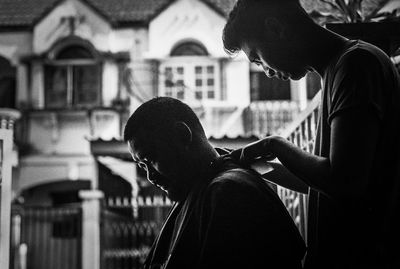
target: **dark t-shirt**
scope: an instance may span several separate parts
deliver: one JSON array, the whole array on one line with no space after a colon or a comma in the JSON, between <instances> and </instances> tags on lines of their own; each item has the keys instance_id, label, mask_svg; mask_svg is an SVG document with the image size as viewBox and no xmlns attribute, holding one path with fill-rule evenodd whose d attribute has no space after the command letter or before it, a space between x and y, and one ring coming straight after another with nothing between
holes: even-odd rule
<instances>
[{"instance_id":1,"label":"dark t-shirt","mask_svg":"<svg viewBox=\"0 0 400 269\"><path fill-rule=\"evenodd\" d=\"M186 199L174 207L149 255L144 268L167 268L220 269L227 268L231 269L254 268L301 268L301 261L305 253L305 245L298 230L283 204L277 195L261 177L253 171L241 168L225 157L216 168L217 172L210 178L203 180L193 188Z\"/></svg>"},{"instance_id":2,"label":"dark t-shirt","mask_svg":"<svg viewBox=\"0 0 400 269\"><path fill-rule=\"evenodd\" d=\"M400 140L400 91L398 73L386 54L374 46L362 41L351 41L344 51L332 61L323 77L323 86L315 146L315 154L324 157L330 157L330 136L332 119L338 115L346 113L352 113L352 109L359 107L367 107L372 109L378 117L380 122L380 136L373 164L370 168L370 177L366 179L368 187L363 199L343 201L328 197L322 192L311 189L309 194L309 209L308 252L306 262L306 268L386 268L384 263L394 263L397 255L390 244L399 239L397 231L400 227L396 218L398 207L399 192Z\"/></svg>"}]
</instances>

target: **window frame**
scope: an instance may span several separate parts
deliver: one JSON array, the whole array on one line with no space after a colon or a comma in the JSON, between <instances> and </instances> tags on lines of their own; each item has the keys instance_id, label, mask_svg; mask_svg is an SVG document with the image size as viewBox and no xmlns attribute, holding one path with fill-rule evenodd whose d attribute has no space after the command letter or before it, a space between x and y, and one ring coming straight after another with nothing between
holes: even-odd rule
<instances>
[{"instance_id":1,"label":"window frame","mask_svg":"<svg viewBox=\"0 0 400 269\"><path fill-rule=\"evenodd\" d=\"M284 81L277 78L268 78L265 74L262 68L254 64L250 63L249 78L249 90L250 98L251 102L258 101L288 101L293 100L292 87L290 80ZM286 94L288 95L287 98L280 98L276 97L272 98L263 98L260 93L260 90L262 90L262 85L258 85L258 90L259 91L255 92L255 87L254 83L256 82L260 84L261 82L262 81L258 80L261 76L264 79L272 80L269 82L273 83L274 80L282 85L287 83L286 87L288 87L287 92L282 92L280 89L279 92L282 96ZM256 75L258 76L256 81Z\"/></svg>"},{"instance_id":2,"label":"window frame","mask_svg":"<svg viewBox=\"0 0 400 269\"><path fill-rule=\"evenodd\" d=\"M164 71L168 67L175 68L179 67L183 67L184 71L184 86L185 84L184 99L179 99L191 105L194 105L200 103L217 103L222 101L221 90L221 85L220 62L218 59L215 59L208 56L173 56L160 61L159 70L159 88L158 92L160 96L166 96L165 77ZM213 66L214 70L213 76L214 82L214 98L210 99L206 98L196 99L195 95L196 89L196 80L195 67L197 66L201 66L206 68L208 66ZM207 85L203 85L205 86L202 91L203 95L207 97Z\"/></svg>"},{"instance_id":3,"label":"window frame","mask_svg":"<svg viewBox=\"0 0 400 269\"><path fill-rule=\"evenodd\" d=\"M59 59L55 58L51 60L44 61L43 65L43 70L45 98L45 107L48 108L60 109L83 108L91 108L103 105L102 104L102 75L103 67L102 62L94 57L91 59ZM74 99L74 95L76 95L78 90L75 86L74 74L74 68L80 66L96 66L98 71L97 78L98 85L96 93L97 98L93 103L89 104L77 104ZM48 73L46 69L48 67L53 68L62 67L66 67L67 71L67 90L66 105L63 107L53 106L49 104L48 95L50 90L48 86ZM70 44L59 51L60 52L64 49L66 49L74 44ZM86 49L90 51L90 49L85 47Z\"/></svg>"}]
</instances>

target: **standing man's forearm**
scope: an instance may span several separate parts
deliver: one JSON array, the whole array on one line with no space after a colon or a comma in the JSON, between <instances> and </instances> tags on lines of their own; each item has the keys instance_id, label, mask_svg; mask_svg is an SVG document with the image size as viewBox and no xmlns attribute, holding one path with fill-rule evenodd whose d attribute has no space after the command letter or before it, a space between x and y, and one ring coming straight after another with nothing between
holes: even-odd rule
<instances>
[{"instance_id":1,"label":"standing man's forearm","mask_svg":"<svg viewBox=\"0 0 400 269\"><path fill-rule=\"evenodd\" d=\"M329 190L329 181L331 170L329 159L317 156L307 152L299 148L282 137L273 136L268 139L270 139L268 148L288 170L311 187L324 191Z\"/></svg>"}]
</instances>

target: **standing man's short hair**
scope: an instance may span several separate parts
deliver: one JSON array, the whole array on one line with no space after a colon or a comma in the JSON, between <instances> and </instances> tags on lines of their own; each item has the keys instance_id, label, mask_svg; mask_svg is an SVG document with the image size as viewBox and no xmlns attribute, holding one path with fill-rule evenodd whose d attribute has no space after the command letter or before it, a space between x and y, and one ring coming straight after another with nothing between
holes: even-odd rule
<instances>
[{"instance_id":1,"label":"standing man's short hair","mask_svg":"<svg viewBox=\"0 0 400 269\"><path fill-rule=\"evenodd\" d=\"M225 51L229 54L235 54L241 50L242 41L247 41L256 36L263 36L265 21L268 17L280 17L280 21L286 21L294 25L301 23L303 21L295 21L300 19L312 21L300 4L299 0L238 0L230 13L226 24L223 30L222 38ZM294 10L296 15L297 16L292 16Z\"/></svg>"}]
</instances>

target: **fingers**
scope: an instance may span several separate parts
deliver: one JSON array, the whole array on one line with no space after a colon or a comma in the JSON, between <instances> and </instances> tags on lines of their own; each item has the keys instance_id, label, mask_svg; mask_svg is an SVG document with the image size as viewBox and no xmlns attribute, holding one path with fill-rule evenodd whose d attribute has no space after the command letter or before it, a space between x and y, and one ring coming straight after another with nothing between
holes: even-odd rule
<instances>
[{"instance_id":1,"label":"fingers","mask_svg":"<svg viewBox=\"0 0 400 269\"><path fill-rule=\"evenodd\" d=\"M262 157L264 154L264 141L262 140L260 140L250 144L243 148L242 153L241 151L240 161L245 162L249 162L255 159Z\"/></svg>"},{"instance_id":2,"label":"fingers","mask_svg":"<svg viewBox=\"0 0 400 269\"><path fill-rule=\"evenodd\" d=\"M231 157L236 160L243 164L247 164L251 163L255 160L260 158L266 160L266 161L270 161L276 158L276 157L271 151L270 153L269 144L269 139L268 137L261 140L259 140L250 144L249 144L243 148L235 150L234 151L230 153Z\"/></svg>"},{"instance_id":3,"label":"fingers","mask_svg":"<svg viewBox=\"0 0 400 269\"><path fill-rule=\"evenodd\" d=\"M271 161L275 159L276 159L276 155L270 152L268 153L264 156L261 158L264 159L266 161Z\"/></svg>"}]
</instances>

